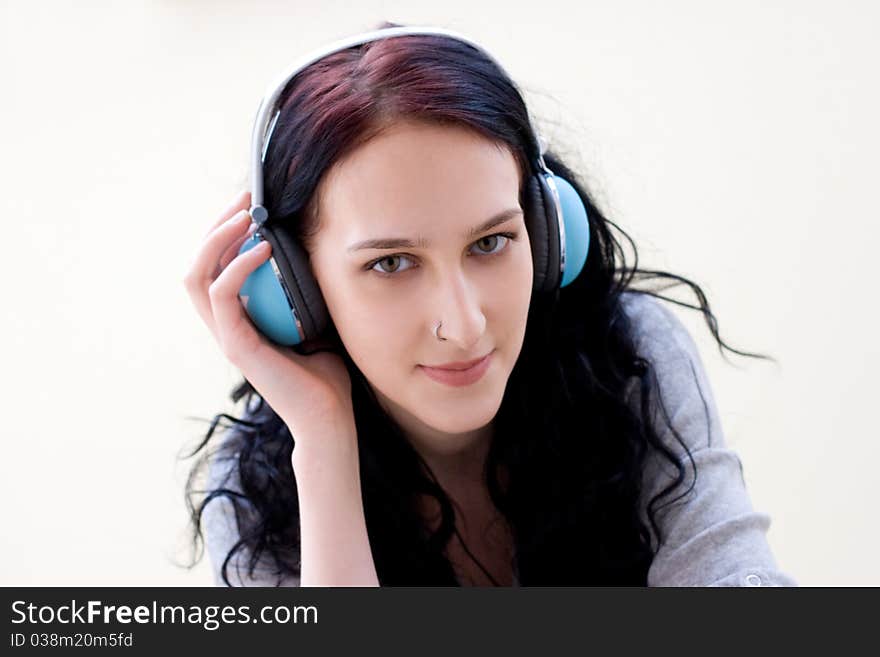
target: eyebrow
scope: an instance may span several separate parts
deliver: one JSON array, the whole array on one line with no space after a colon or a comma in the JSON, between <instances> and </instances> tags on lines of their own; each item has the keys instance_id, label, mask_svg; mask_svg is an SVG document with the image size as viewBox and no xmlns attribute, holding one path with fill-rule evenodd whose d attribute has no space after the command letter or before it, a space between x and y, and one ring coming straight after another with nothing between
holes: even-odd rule
<instances>
[{"instance_id":1,"label":"eyebrow","mask_svg":"<svg viewBox=\"0 0 880 657\"><path fill-rule=\"evenodd\" d=\"M366 249L415 248L413 247L424 248L430 245L428 241L421 237L414 241L406 238L380 238L361 241L354 244L347 248L349 252ZM483 223L473 228L465 234L465 238L471 238L511 219L523 213L522 208L510 208L500 212Z\"/></svg>"}]
</instances>

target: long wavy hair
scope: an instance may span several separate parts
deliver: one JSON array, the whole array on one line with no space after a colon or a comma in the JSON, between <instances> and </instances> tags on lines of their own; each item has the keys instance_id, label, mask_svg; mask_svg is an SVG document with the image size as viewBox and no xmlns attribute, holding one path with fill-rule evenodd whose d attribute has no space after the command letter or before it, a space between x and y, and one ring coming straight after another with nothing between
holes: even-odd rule
<instances>
[{"instance_id":1,"label":"long wavy hair","mask_svg":"<svg viewBox=\"0 0 880 657\"><path fill-rule=\"evenodd\" d=\"M719 336L717 322L699 285L669 272L640 269L633 239L603 214L583 180L550 150L544 156L549 168L572 183L590 213L590 254L579 277L564 289L532 296L523 346L505 389L484 471L488 494L514 533L516 570L521 585L643 585L661 537L656 512L688 493L672 496L685 479L685 463L659 439L650 405L658 386L652 363L636 351L631 322L622 310L621 295L626 291L648 294L701 312L719 347L745 356L768 357L730 348ZM305 245L317 229L316 186L333 164L395 120L411 119L465 127L511 151L526 177L533 172L539 150L520 91L493 62L468 44L442 37L418 35L376 41L328 56L299 74L283 91L280 115L265 158L265 204L271 216L286 223ZM245 379L230 394L234 403L245 397L249 420L222 413L215 415L205 436L187 458L205 450L190 472L185 491L193 528L193 546L200 542L203 508L218 495L233 502L240 538L225 557L221 574L228 585L227 565L238 550L248 551L251 575L258 560L271 556L278 573L300 576L299 507L291 455L297 439ZM332 328L331 339L346 362L351 378L365 516L375 566L381 585L458 585L445 549L456 529L454 504L394 421L383 410ZM196 490L195 485L211 457L207 444L222 425L225 447L234 458L241 489ZM643 466L652 448L671 463L679 476L647 503L647 525L638 513ZM442 512L439 526L430 530L416 508L417 498L433 496ZM661 296L660 291L684 283L698 297L696 305ZM637 410L628 403L627 392L635 384L642 394ZM635 260L631 268L616 233L629 243ZM503 465L509 478L502 487L497 474ZM694 464L686 444L670 425L672 432Z\"/></svg>"}]
</instances>

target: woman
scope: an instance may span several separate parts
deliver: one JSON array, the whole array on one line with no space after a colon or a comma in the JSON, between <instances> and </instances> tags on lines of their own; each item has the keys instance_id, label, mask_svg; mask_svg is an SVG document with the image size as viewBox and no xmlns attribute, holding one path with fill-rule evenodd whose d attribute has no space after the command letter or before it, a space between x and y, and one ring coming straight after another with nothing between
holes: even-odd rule
<instances>
[{"instance_id":1,"label":"woman","mask_svg":"<svg viewBox=\"0 0 880 657\"><path fill-rule=\"evenodd\" d=\"M197 538L203 526L218 585L794 585L778 568L764 537L770 518L752 510L736 454L725 447L717 411L696 347L684 327L651 293L633 288L636 279L663 279L691 286L718 346L727 348L699 285L671 274L628 268L612 228L574 172L550 151L543 154L550 171L570 182L589 216L589 254L577 278L550 291L535 291L534 210L525 189L542 151L518 89L492 59L464 41L435 35L410 35L376 40L323 57L293 78L280 97L280 113L264 155L264 206L301 244L332 322L310 351L272 344L249 320L237 296L249 275L266 262L275 246L247 250L250 194L241 195L205 238L184 281L195 305L229 360L246 376L231 398L246 401L242 418L218 414L198 450L206 450L186 485ZM193 484L207 466L208 494L200 499ZM211 450L221 417L233 423Z\"/></svg>"}]
</instances>

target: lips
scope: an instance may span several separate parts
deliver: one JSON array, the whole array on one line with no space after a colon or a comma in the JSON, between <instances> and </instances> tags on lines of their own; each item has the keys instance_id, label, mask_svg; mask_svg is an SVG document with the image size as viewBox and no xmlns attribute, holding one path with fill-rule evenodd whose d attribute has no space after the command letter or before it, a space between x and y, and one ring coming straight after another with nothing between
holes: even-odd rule
<instances>
[{"instance_id":1,"label":"lips","mask_svg":"<svg viewBox=\"0 0 880 657\"><path fill-rule=\"evenodd\" d=\"M433 366L429 366L425 365L424 367L429 367L432 369L436 369L452 371L460 371L468 369L476 365L489 355L488 353L482 357L467 361L445 363L445 364Z\"/></svg>"},{"instance_id":2,"label":"lips","mask_svg":"<svg viewBox=\"0 0 880 657\"><path fill-rule=\"evenodd\" d=\"M434 367L419 365L419 368L430 378L436 382L450 386L458 387L470 385L480 380L489 368L494 352L494 350L482 358L472 362L474 364L466 369L448 369L448 365L461 365L462 363L447 364L443 367Z\"/></svg>"}]
</instances>

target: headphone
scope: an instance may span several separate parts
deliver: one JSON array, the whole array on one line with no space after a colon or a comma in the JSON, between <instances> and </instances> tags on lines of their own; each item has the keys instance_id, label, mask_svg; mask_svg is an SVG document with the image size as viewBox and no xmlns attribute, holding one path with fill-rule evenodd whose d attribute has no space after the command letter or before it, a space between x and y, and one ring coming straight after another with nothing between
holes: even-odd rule
<instances>
[{"instance_id":1,"label":"headphone","mask_svg":"<svg viewBox=\"0 0 880 657\"><path fill-rule=\"evenodd\" d=\"M507 76L501 64L480 45L460 34L443 28L423 27L392 27L366 32L336 41L301 58L274 84L270 86L259 107L252 133L251 203L250 216L257 227L252 236L241 245L240 255L266 240L272 245L271 257L250 274L240 289L239 296L247 313L260 332L276 344L293 346L319 338L331 322L324 299L309 265L306 251L281 224L269 222L268 212L263 205L263 164L271 135L280 114L276 106L282 92L290 80L309 65L333 53L373 41L407 35L432 35L448 37L469 44L488 57ZM590 239L587 212L582 200L572 185L565 179L552 173L544 162L546 143L537 131L530 117L530 128L539 145L538 171L525 182L523 211L530 240L534 269L533 292L549 292L568 285L579 275L586 261Z\"/></svg>"}]
</instances>

